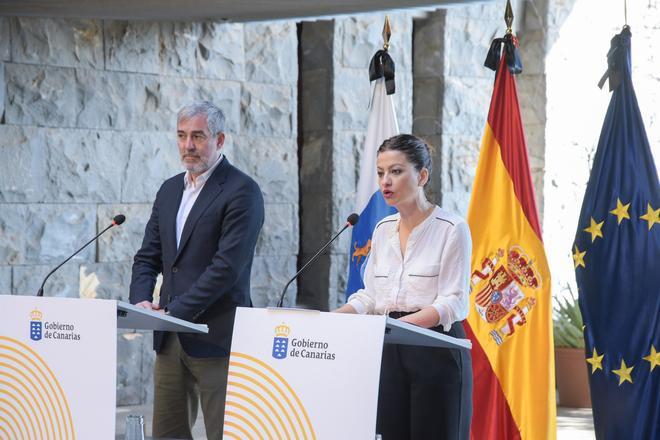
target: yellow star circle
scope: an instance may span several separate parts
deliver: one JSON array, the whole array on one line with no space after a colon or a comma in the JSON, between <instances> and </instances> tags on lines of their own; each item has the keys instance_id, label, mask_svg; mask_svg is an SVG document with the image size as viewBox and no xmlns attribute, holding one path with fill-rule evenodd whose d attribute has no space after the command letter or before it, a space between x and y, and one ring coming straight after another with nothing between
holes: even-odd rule
<instances>
[{"instance_id":1,"label":"yellow star circle","mask_svg":"<svg viewBox=\"0 0 660 440\"><path fill-rule=\"evenodd\" d=\"M650 371L654 371L655 366L660 366L660 352L657 352L654 346L655 345L652 345L651 350L648 356L642 358L650 363Z\"/></svg>"},{"instance_id":2,"label":"yellow star circle","mask_svg":"<svg viewBox=\"0 0 660 440\"><path fill-rule=\"evenodd\" d=\"M586 361L588 363L592 366L592 375L595 371L599 370L603 370L602 363L602 359L603 361L604 354L602 354L598 355L597 351L594 347L593 349L593 353L591 358L587 358Z\"/></svg>"},{"instance_id":3,"label":"yellow star circle","mask_svg":"<svg viewBox=\"0 0 660 440\"><path fill-rule=\"evenodd\" d=\"M626 381L633 383L631 375L632 369L633 371L634 366L628 367L623 358L621 361L621 365L620 369L613 370L611 371L619 377L619 386Z\"/></svg>"},{"instance_id":4,"label":"yellow star circle","mask_svg":"<svg viewBox=\"0 0 660 440\"><path fill-rule=\"evenodd\" d=\"M617 198L617 204L616 208L610 211L609 212L617 217L617 221L619 225L621 223L623 219L630 219L630 217L628 212L629 206L630 208L630 203L623 205L619 198Z\"/></svg>"},{"instance_id":5,"label":"yellow star circle","mask_svg":"<svg viewBox=\"0 0 660 440\"><path fill-rule=\"evenodd\" d=\"M602 239L603 235L601 229L604 222L605 221L599 222L599 223L595 221L593 217L591 217L590 223L589 227L583 230L591 234L592 242L594 242L597 237L601 237Z\"/></svg>"},{"instance_id":6,"label":"yellow star circle","mask_svg":"<svg viewBox=\"0 0 660 440\"><path fill-rule=\"evenodd\" d=\"M651 229L655 223L660 223L660 208L654 210L650 203L647 203L647 213L639 218L648 221L648 230L652 230Z\"/></svg>"},{"instance_id":7,"label":"yellow star circle","mask_svg":"<svg viewBox=\"0 0 660 440\"><path fill-rule=\"evenodd\" d=\"M584 256L586 255L586 251L584 251L580 252L580 251L576 245L575 246L575 252L572 256L574 261L574 268L576 269L580 266L584 267L586 268L584 260Z\"/></svg>"}]
</instances>

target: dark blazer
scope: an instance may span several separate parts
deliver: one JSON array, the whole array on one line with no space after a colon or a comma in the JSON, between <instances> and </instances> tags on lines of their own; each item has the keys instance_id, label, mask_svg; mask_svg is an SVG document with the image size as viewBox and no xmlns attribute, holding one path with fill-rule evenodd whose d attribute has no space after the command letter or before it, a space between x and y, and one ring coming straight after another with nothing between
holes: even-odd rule
<instances>
[{"instance_id":1,"label":"dark blazer","mask_svg":"<svg viewBox=\"0 0 660 440\"><path fill-rule=\"evenodd\" d=\"M256 243L264 218L264 206L262 194L256 182L236 168L224 157L205 184L191 210L184 226L178 250L176 244L176 219L184 188L184 172L164 182L157 194L141 247L134 258L130 291L130 302L134 304L147 300L151 301L158 273L164 274L160 295L160 306L165 307L172 316L193 322L208 324L209 334L179 334L181 345L188 355L196 357L223 357L229 355L235 310L236 306L251 306L250 293L250 275ZM154 335L154 349L158 352L167 333L156 331Z\"/></svg>"}]
</instances>

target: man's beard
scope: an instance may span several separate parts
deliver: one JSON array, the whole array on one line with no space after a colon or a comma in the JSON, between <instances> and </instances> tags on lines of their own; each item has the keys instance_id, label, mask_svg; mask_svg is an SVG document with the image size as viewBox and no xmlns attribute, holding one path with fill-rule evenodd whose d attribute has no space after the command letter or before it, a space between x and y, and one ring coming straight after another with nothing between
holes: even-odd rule
<instances>
[{"instance_id":1,"label":"man's beard","mask_svg":"<svg viewBox=\"0 0 660 440\"><path fill-rule=\"evenodd\" d=\"M187 154L181 157L181 163L185 169L192 173L197 174L201 174L207 170L211 167L211 161L212 157L210 157L208 161L204 161L200 156ZM191 163L186 161L186 157L190 157L197 158L198 162Z\"/></svg>"},{"instance_id":2,"label":"man's beard","mask_svg":"<svg viewBox=\"0 0 660 440\"><path fill-rule=\"evenodd\" d=\"M192 164L190 163L186 163L183 159L182 161L182 165L183 164L185 169L190 172L196 174L201 174L208 170L209 168L209 164L205 162L200 162Z\"/></svg>"}]
</instances>

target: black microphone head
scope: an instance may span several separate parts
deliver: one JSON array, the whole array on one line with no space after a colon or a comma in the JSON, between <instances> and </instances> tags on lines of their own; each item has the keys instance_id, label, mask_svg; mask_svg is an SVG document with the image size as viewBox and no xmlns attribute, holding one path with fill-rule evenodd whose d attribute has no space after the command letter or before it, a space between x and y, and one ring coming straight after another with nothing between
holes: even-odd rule
<instances>
[{"instance_id":1,"label":"black microphone head","mask_svg":"<svg viewBox=\"0 0 660 440\"><path fill-rule=\"evenodd\" d=\"M358 223L359 219L359 215L357 213L353 213L349 215L347 219L347 223L353 226Z\"/></svg>"},{"instance_id":2,"label":"black microphone head","mask_svg":"<svg viewBox=\"0 0 660 440\"><path fill-rule=\"evenodd\" d=\"M125 222L126 218L124 215L120 214L114 217L112 221L113 225L117 226L120 225Z\"/></svg>"}]
</instances>

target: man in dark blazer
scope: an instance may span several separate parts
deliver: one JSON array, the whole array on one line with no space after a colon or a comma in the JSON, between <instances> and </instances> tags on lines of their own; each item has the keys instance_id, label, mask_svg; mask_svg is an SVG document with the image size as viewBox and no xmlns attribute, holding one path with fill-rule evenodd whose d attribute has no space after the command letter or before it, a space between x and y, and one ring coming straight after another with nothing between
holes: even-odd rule
<instances>
[{"instance_id":1,"label":"man in dark blazer","mask_svg":"<svg viewBox=\"0 0 660 440\"><path fill-rule=\"evenodd\" d=\"M177 116L177 133L179 152L186 171L165 181L157 193L142 245L134 259L130 292L130 303L189 321L208 324L209 334L154 332L154 348L156 352L153 433L153 437L190 438L200 399L208 439L220 439L222 432L228 363L235 309L239 306L250 306L250 276L256 242L264 219L263 197L258 186L252 179L230 164L221 152L224 141L224 116L221 110L209 102L200 102L184 107ZM158 304L153 303L153 294L159 272L164 275Z\"/></svg>"}]
</instances>

